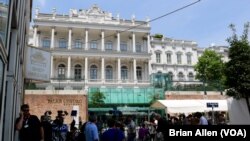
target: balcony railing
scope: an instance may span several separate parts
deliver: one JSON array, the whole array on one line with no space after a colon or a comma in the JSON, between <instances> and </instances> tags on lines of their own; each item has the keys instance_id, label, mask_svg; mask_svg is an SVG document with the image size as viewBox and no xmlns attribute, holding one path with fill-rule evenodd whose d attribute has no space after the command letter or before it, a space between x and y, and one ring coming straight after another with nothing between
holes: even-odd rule
<instances>
[{"instance_id":1,"label":"balcony railing","mask_svg":"<svg viewBox=\"0 0 250 141\"><path fill-rule=\"evenodd\" d=\"M55 89L62 90L66 88L64 87L70 88L74 89L72 90L84 89L85 85L92 86L132 86L148 86L150 85L150 81L145 79L136 81L128 79L125 80L109 79L104 80L100 79L93 79L75 78L51 78L51 81L49 82L26 84L26 89L50 89L49 87L53 88L51 89Z\"/></svg>"},{"instance_id":2,"label":"balcony railing","mask_svg":"<svg viewBox=\"0 0 250 141\"><path fill-rule=\"evenodd\" d=\"M107 50L107 49L103 51L99 48L88 48L86 51L85 47L77 48L74 47L69 50L68 48L61 48L57 47L51 48L39 47L42 49L48 51L52 50L53 51L66 51L77 52L81 51L79 52L94 53L102 52L109 53L116 53L131 54L135 53L136 54L148 54L148 51L146 50L142 50L137 52L133 52L133 50L121 50L119 51L116 49Z\"/></svg>"},{"instance_id":3,"label":"balcony railing","mask_svg":"<svg viewBox=\"0 0 250 141\"><path fill-rule=\"evenodd\" d=\"M169 91L204 91L205 95L207 91L216 91L223 92L225 90L225 86L219 82L217 81L210 82L196 81L186 81L182 80L184 81L168 81L167 83L163 83L159 81L160 82L154 82L153 85L154 87L159 88L164 88L164 90Z\"/></svg>"}]
</instances>

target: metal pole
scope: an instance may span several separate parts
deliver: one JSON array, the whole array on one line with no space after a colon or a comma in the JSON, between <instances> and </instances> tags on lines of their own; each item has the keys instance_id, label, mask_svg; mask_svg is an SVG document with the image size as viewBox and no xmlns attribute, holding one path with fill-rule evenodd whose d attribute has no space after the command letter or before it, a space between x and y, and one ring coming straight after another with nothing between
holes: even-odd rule
<instances>
[{"instance_id":1,"label":"metal pole","mask_svg":"<svg viewBox=\"0 0 250 141\"><path fill-rule=\"evenodd\" d=\"M219 86L220 94L223 95L222 89L220 81L219 82Z\"/></svg>"},{"instance_id":2,"label":"metal pole","mask_svg":"<svg viewBox=\"0 0 250 141\"><path fill-rule=\"evenodd\" d=\"M148 122L150 122L150 114L149 116L150 112L150 106L148 109Z\"/></svg>"},{"instance_id":3,"label":"metal pole","mask_svg":"<svg viewBox=\"0 0 250 141\"><path fill-rule=\"evenodd\" d=\"M216 124L214 122L214 105L212 105L212 125Z\"/></svg>"}]
</instances>

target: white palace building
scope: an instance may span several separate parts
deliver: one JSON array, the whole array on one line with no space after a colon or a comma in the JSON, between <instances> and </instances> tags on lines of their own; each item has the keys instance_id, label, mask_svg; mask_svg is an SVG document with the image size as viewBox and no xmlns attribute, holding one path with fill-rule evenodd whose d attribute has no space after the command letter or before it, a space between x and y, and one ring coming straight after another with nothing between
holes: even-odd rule
<instances>
[{"instance_id":1,"label":"white palace building","mask_svg":"<svg viewBox=\"0 0 250 141\"><path fill-rule=\"evenodd\" d=\"M198 62L198 57L202 55L204 48L199 48L197 43L193 41L179 40L163 37L160 35L151 35L150 20L140 21L136 20L134 15L129 19L122 19L118 15L114 16L110 13L102 10L95 4L90 9L84 10L71 9L67 15L57 13L55 8L51 13L41 13L36 8L33 28L30 32L30 38L29 45L35 47L43 49L51 52L51 63L50 82L39 83L35 84L38 89L49 90L85 90L87 94L94 88L99 88L105 93L107 92L106 98L110 96L110 99L106 99L106 103L118 103L122 104L131 103L147 103L151 100L146 100L145 95L147 95L148 88L152 87L152 78L153 74L161 73L170 75L172 80L177 81L195 81L195 76L194 65ZM224 56L227 61L227 47L219 46L213 46L208 48L215 50ZM144 93L144 98L137 98L142 95L135 96L138 89ZM132 90L134 95L128 96ZM161 98L165 99L165 95Z\"/></svg>"}]
</instances>

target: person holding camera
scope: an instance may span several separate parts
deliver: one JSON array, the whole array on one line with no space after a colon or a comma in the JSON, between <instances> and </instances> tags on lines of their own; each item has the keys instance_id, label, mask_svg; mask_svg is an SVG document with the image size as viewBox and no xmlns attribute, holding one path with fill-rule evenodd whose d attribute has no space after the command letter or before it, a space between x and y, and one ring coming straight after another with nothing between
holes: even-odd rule
<instances>
[{"instance_id":1,"label":"person holding camera","mask_svg":"<svg viewBox=\"0 0 250 141\"><path fill-rule=\"evenodd\" d=\"M58 114L56 118L52 124L52 141L66 141L68 133L69 132L67 124L64 124L64 116L68 114L67 113L66 111L62 112L64 111L58 111Z\"/></svg>"},{"instance_id":2,"label":"person holding camera","mask_svg":"<svg viewBox=\"0 0 250 141\"><path fill-rule=\"evenodd\" d=\"M29 106L28 104L24 104L21 106L21 110L20 115L16 120L15 127L15 129L19 131L19 137L20 141L43 141L44 139L44 133L43 128L40 121L36 115L31 115L29 111Z\"/></svg>"},{"instance_id":3,"label":"person holding camera","mask_svg":"<svg viewBox=\"0 0 250 141\"><path fill-rule=\"evenodd\" d=\"M46 111L42 117L41 115L41 122L44 132L44 141L52 141L52 124L53 120L52 122L51 117L52 112L50 111Z\"/></svg>"}]
</instances>

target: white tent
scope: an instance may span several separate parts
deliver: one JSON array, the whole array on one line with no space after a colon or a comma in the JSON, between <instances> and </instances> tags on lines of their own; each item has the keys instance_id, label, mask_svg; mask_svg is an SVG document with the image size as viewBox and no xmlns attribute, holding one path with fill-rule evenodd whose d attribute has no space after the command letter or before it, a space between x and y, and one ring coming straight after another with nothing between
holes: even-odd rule
<instances>
[{"instance_id":1,"label":"white tent","mask_svg":"<svg viewBox=\"0 0 250 141\"><path fill-rule=\"evenodd\" d=\"M227 111L228 109L227 104L227 100L196 100L191 99L193 100L158 100L150 106L152 107L150 108L163 108L167 110L167 112L172 113L184 113L199 112L212 111L212 107L207 107L207 103L217 103L218 105L218 107L214 107L213 110L216 111Z\"/></svg>"}]
</instances>

